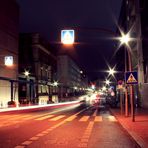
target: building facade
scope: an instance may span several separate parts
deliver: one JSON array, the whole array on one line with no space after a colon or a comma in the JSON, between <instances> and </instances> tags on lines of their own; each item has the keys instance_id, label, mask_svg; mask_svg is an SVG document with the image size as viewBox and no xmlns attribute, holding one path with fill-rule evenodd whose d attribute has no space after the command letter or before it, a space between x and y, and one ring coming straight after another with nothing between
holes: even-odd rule
<instances>
[{"instance_id":1,"label":"building facade","mask_svg":"<svg viewBox=\"0 0 148 148\"><path fill-rule=\"evenodd\" d=\"M41 38L40 34L36 33L23 33L25 34L20 34L19 51L19 74L20 81L26 80L26 82L22 83L20 82L19 86L19 93L20 103L25 103L29 102L33 103L46 104L50 97L51 97L53 90L52 84L53 80L53 77L56 71L56 57L54 52L53 54L50 44L42 38ZM30 72L28 76L25 76L24 73L26 71Z\"/></svg>"},{"instance_id":2,"label":"building facade","mask_svg":"<svg viewBox=\"0 0 148 148\"><path fill-rule=\"evenodd\" d=\"M140 0L139 3L140 12L141 22L141 30L142 44L143 56L143 60L144 76L144 82L142 86L142 93L143 105L144 107L148 107L148 90L147 92L148 88L148 18L147 20L148 15L147 10L148 12L148 1L146 0Z\"/></svg>"},{"instance_id":3,"label":"building facade","mask_svg":"<svg viewBox=\"0 0 148 148\"><path fill-rule=\"evenodd\" d=\"M16 79L17 79L18 75L18 48L19 28L19 7L15 0L1 0L0 5L0 78L1 76L0 83L0 106L3 107L7 106L8 101L9 101L12 99L18 100L18 88L17 84L13 83L13 88L15 88L13 91L11 88L11 84L9 80ZM13 59L13 65L11 66L7 66L4 64L4 60L5 56L11 56ZM7 78L6 79L6 80L3 79Z\"/></svg>"},{"instance_id":4,"label":"building facade","mask_svg":"<svg viewBox=\"0 0 148 148\"><path fill-rule=\"evenodd\" d=\"M129 32L130 33L130 37L134 39L134 40L130 42L130 48L132 60L132 67L133 71L137 71L138 73L138 87L137 89L135 85L136 92L137 91L139 92L137 96L137 98L138 98L142 99L140 101L142 106L148 106L147 100L148 96L146 89L148 89L147 81L148 81L147 77L148 73L147 69L148 53L147 49L148 47L147 41L148 31L147 27L148 25L147 16L148 2L145 0L126 0L122 2L122 4L121 11L119 19L119 25L124 32L127 33ZM127 59L124 64L129 63L129 62ZM127 52L126 54L125 53L126 57L128 56ZM128 71L128 64L126 67Z\"/></svg>"},{"instance_id":5,"label":"building facade","mask_svg":"<svg viewBox=\"0 0 148 148\"><path fill-rule=\"evenodd\" d=\"M57 79L59 83L59 97L61 98L71 96L69 97L75 96L80 94L85 90L83 89L87 86L86 81L83 81L82 83L82 74L80 72L81 70L75 62L67 55L58 55L57 60ZM83 83L86 82L85 84ZM84 77L83 78L84 80Z\"/></svg>"}]
</instances>

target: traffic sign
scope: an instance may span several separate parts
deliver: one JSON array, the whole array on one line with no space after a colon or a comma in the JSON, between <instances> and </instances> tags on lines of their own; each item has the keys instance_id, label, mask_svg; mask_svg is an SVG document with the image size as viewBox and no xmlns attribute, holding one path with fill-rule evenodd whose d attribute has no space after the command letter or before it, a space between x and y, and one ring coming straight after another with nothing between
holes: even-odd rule
<instances>
[{"instance_id":1,"label":"traffic sign","mask_svg":"<svg viewBox=\"0 0 148 148\"><path fill-rule=\"evenodd\" d=\"M126 84L138 84L138 76L137 72L126 72L125 74L125 78Z\"/></svg>"},{"instance_id":2,"label":"traffic sign","mask_svg":"<svg viewBox=\"0 0 148 148\"><path fill-rule=\"evenodd\" d=\"M4 61L5 65L8 66L12 66L13 64L13 56L5 56Z\"/></svg>"},{"instance_id":3,"label":"traffic sign","mask_svg":"<svg viewBox=\"0 0 148 148\"><path fill-rule=\"evenodd\" d=\"M74 42L74 30L62 30L61 33L61 42L64 44L73 44Z\"/></svg>"}]
</instances>

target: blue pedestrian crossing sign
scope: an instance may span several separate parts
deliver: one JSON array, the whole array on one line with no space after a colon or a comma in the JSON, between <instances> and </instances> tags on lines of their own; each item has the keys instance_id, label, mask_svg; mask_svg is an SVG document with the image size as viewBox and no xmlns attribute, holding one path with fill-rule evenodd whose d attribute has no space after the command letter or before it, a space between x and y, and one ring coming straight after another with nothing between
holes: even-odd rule
<instances>
[{"instance_id":1,"label":"blue pedestrian crossing sign","mask_svg":"<svg viewBox=\"0 0 148 148\"><path fill-rule=\"evenodd\" d=\"M125 78L126 84L138 84L138 76L137 72L126 72L125 74Z\"/></svg>"},{"instance_id":2,"label":"blue pedestrian crossing sign","mask_svg":"<svg viewBox=\"0 0 148 148\"><path fill-rule=\"evenodd\" d=\"M64 44L73 44L74 42L74 30L62 30L61 33L61 42Z\"/></svg>"}]
</instances>

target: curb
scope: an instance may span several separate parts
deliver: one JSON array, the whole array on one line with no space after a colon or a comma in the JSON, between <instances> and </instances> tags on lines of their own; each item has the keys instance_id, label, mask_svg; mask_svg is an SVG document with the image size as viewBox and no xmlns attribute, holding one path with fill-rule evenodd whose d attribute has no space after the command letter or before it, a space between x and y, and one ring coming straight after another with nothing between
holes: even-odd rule
<instances>
[{"instance_id":1,"label":"curb","mask_svg":"<svg viewBox=\"0 0 148 148\"><path fill-rule=\"evenodd\" d=\"M121 123L117 116L118 115L115 115L111 109L109 109L112 114L113 114L120 124L127 132L135 141L141 148L147 148L147 145L145 141L139 136L138 135L138 134L131 130L127 129L125 125Z\"/></svg>"}]
</instances>

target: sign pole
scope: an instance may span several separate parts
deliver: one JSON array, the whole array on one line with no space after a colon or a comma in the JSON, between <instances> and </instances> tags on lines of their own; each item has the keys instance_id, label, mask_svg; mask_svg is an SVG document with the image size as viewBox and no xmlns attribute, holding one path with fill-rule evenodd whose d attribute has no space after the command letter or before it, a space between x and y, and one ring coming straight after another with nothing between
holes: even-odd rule
<instances>
[{"instance_id":1,"label":"sign pole","mask_svg":"<svg viewBox=\"0 0 148 148\"><path fill-rule=\"evenodd\" d=\"M131 95L130 93L131 97L131 111L132 121L135 122L135 112L134 99L133 95L134 93L133 89L133 85L130 85L130 89Z\"/></svg>"},{"instance_id":2,"label":"sign pole","mask_svg":"<svg viewBox=\"0 0 148 148\"><path fill-rule=\"evenodd\" d=\"M134 89L133 85L136 84L138 84L138 79L137 72L135 72L129 71L131 72L126 72L126 84L128 85L129 83L130 93L130 98L131 110L131 114L132 120L134 123L135 119L135 111L134 96Z\"/></svg>"},{"instance_id":3,"label":"sign pole","mask_svg":"<svg viewBox=\"0 0 148 148\"><path fill-rule=\"evenodd\" d=\"M128 90L126 82L125 83L125 117L128 117ZM125 56L125 72L127 72L127 56L126 47L124 52Z\"/></svg>"},{"instance_id":4,"label":"sign pole","mask_svg":"<svg viewBox=\"0 0 148 148\"><path fill-rule=\"evenodd\" d=\"M120 106L121 116L123 113L123 91L124 90L120 89Z\"/></svg>"},{"instance_id":5,"label":"sign pole","mask_svg":"<svg viewBox=\"0 0 148 148\"><path fill-rule=\"evenodd\" d=\"M128 96L127 85L125 85L125 115L127 118L128 114Z\"/></svg>"},{"instance_id":6,"label":"sign pole","mask_svg":"<svg viewBox=\"0 0 148 148\"><path fill-rule=\"evenodd\" d=\"M133 87L134 86L130 85L130 91L131 93L130 94L131 98L130 96L131 100L131 111L132 121L134 122L135 121L134 112L134 104L133 91Z\"/></svg>"}]
</instances>

